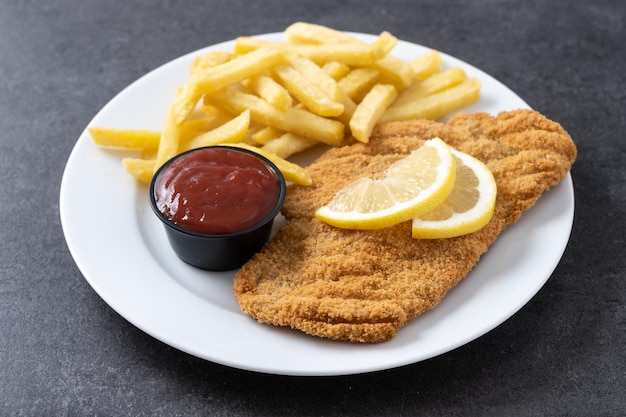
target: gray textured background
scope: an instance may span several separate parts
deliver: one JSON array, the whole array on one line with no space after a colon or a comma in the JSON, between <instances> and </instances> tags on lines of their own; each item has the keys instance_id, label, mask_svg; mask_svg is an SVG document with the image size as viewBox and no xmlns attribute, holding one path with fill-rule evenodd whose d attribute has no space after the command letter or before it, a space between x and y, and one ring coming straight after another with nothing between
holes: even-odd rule
<instances>
[{"instance_id":1,"label":"gray textured background","mask_svg":"<svg viewBox=\"0 0 626 417\"><path fill-rule=\"evenodd\" d=\"M247 1L0 0L0 211L3 216L0 226L0 416L59 416L92 415L175 416L329 415L346 416L407 415L484 415L623 415L626 405L626 297L624 247L626 193L625 82L625 5L622 0L576 1L443 0L366 2L354 1ZM64 165L78 136L98 110L123 88L143 74L187 52L241 35L280 31L298 19L342 29L372 33L388 30L400 38L441 50L478 67L502 81L536 109L564 125L576 141L580 155L572 171L577 200L572 238L561 262L544 288L518 314L478 340L434 359L401 368L362 375L321 378L282 377L250 373L203 361L164 345L127 323L101 300L82 277L65 245L59 218L59 187Z\"/></svg>"}]
</instances>

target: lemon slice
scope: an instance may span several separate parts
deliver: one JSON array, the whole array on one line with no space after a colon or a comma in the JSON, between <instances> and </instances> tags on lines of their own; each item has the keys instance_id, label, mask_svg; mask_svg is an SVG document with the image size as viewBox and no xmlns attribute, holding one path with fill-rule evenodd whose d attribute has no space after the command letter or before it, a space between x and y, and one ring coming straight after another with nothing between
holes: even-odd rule
<instances>
[{"instance_id":1,"label":"lemon slice","mask_svg":"<svg viewBox=\"0 0 626 417\"><path fill-rule=\"evenodd\" d=\"M394 225L431 211L444 201L454 186L456 173L454 158L449 147L439 137L429 140L422 146L407 156L388 167L383 178L378 179L362 178L350 184L336 193L330 202L317 210L316 215L318 219L336 227L355 229L378 229Z\"/></svg>"},{"instance_id":2,"label":"lemon slice","mask_svg":"<svg viewBox=\"0 0 626 417\"><path fill-rule=\"evenodd\" d=\"M430 212L423 215L416 216L412 223L412 237L417 238L447 238L459 236L477 231L486 225L492 217L494 212L497 190L496 184L491 172L482 162L467 154L451 149L456 161L456 180L454 188L443 203Z\"/></svg>"}]
</instances>

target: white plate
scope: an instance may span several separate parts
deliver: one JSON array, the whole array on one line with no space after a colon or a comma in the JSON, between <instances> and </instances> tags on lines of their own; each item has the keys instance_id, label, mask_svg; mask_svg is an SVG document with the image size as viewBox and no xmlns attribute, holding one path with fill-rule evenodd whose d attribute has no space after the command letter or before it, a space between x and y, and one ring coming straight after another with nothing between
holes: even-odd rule
<instances>
[{"instance_id":1,"label":"white plate","mask_svg":"<svg viewBox=\"0 0 626 417\"><path fill-rule=\"evenodd\" d=\"M171 251L160 223L151 212L147 200L147 188L136 183L123 169L119 153L101 149L94 145L88 133L84 130L69 158L62 181L60 196L60 213L67 244L79 268L89 283L105 302L131 323L164 343L201 358L241 369L288 375L329 375L352 374L391 368L424 360L449 351L481 336L517 312L547 281L562 256L570 234L574 210L573 186L569 175L561 184L544 195L535 207L525 213L520 221L506 230L465 280L446 296L441 304L403 328L393 341L374 345L347 344L311 337L292 330L262 325L241 313L231 290L233 272L212 273L195 269L181 262ZM185 55L145 75L118 94L96 115L89 125L160 130L168 104L176 87L185 84L192 58L211 50L231 51L234 43L230 41ZM530 107L512 91L485 73L453 57L443 55L445 66L460 66L483 83L480 102L465 110L495 112ZM401 41L392 54L407 60L424 53L430 48ZM261 35L267 40L282 40L282 34ZM354 34L367 41L375 39L372 35Z\"/></svg>"}]
</instances>

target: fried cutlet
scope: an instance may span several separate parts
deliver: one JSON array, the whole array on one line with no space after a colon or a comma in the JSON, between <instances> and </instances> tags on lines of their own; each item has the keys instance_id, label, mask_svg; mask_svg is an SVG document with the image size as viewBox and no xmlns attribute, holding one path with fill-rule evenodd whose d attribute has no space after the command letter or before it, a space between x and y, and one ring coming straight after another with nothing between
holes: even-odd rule
<instances>
[{"instance_id":1,"label":"fried cutlet","mask_svg":"<svg viewBox=\"0 0 626 417\"><path fill-rule=\"evenodd\" d=\"M312 335L343 341L371 343L390 340L402 326L438 304L449 290L456 286L472 269L489 246L506 227L519 219L523 211L533 206L543 193L565 177L576 157L576 147L567 132L558 124L534 111L518 110L502 113L494 117L484 113L456 115L446 124L426 120L397 122L379 126L367 144L353 142L345 146L328 150L308 168L313 181L313 186L290 185L283 210L287 221L270 242L237 273L234 279L234 292L242 311L263 323L294 328ZM358 178L377 175L393 162L407 155L432 137L440 137L448 144L483 161L493 173L498 189L495 213L488 225L472 234L450 239L420 240L411 238L411 221L387 229L367 231L338 229L321 222L314 217L315 211L330 200L334 193Z\"/></svg>"}]
</instances>

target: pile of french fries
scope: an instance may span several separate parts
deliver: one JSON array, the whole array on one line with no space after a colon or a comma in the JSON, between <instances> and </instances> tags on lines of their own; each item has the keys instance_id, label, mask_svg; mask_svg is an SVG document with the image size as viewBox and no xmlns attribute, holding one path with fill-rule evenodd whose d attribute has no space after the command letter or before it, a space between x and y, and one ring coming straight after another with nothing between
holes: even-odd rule
<instances>
[{"instance_id":1,"label":"pile of french fries","mask_svg":"<svg viewBox=\"0 0 626 417\"><path fill-rule=\"evenodd\" d=\"M301 184L311 184L305 169L286 160L291 156L321 143L337 147L349 136L367 143L376 123L423 118L436 120L477 101L480 95L480 82L468 77L461 68L452 68L442 71L442 57L434 50L406 62L390 54L398 40L388 32L381 33L374 42L368 44L348 34L320 25L298 22L285 29L285 42L270 42L254 37L238 37L231 52L214 51L195 59L191 64L189 82L177 89L170 105L161 131L90 126L89 131L96 144L107 147L119 147L141 151L141 157L125 157L122 162L127 171L142 182L149 183L155 171L167 160L184 151L204 146L219 145L239 146L261 153L278 165L288 181Z\"/></svg>"}]
</instances>

